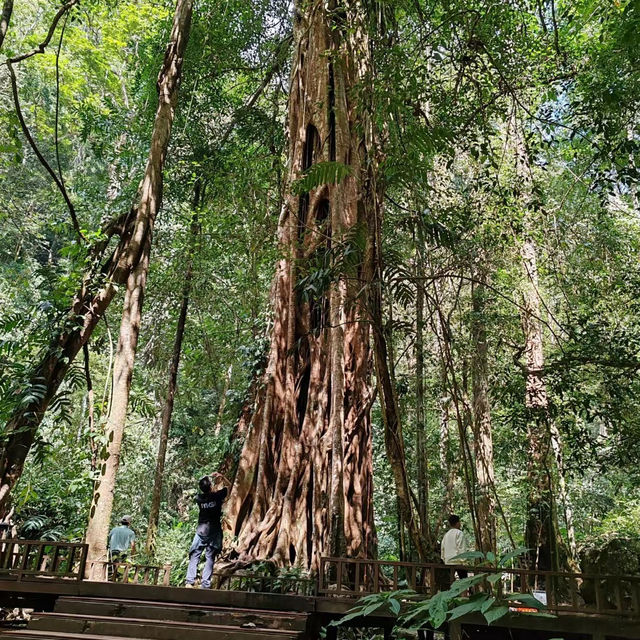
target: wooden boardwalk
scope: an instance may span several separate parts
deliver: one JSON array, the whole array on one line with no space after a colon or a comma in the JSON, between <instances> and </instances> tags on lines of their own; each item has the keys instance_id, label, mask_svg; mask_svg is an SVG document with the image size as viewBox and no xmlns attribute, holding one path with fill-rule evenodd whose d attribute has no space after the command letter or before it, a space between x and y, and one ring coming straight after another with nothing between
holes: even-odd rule
<instances>
[{"instance_id":1,"label":"wooden boardwalk","mask_svg":"<svg viewBox=\"0 0 640 640\"><path fill-rule=\"evenodd\" d=\"M80 544L71 549L67 543L20 542L21 553L7 554L7 540L0 548L0 606L35 608L35 612L27 628L1 631L0 636L25 640L29 638L107 640L126 638L144 640L206 640L254 640L258 638L316 640L322 627L343 615L358 598L369 593L407 587L427 593L437 588L438 572L449 571L441 566L334 558L323 559L322 571L315 582L250 577L223 582L224 588L205 590L166 586L165 573L148 570L131 571L127 578L147 583L90 581L84 579L80 560L86 557ZM516 589L539 587L544 580L555 619L537 618L515 613L509 615L490 628L480 619L468 615L449 626L451 640L550 640L557 637L566 640L640 640L640 618L636 578L569 574L537 574L521 569L514 569L514 575L505 572L504 580ZM355 622L360 627L369 627L372 638L375 629L389 639L394 620L388 613ZM590 605L581 597L585 585L595 601ZM36 557L37 565L30 564L30 556Z\"/></svg>"}]
</instances>

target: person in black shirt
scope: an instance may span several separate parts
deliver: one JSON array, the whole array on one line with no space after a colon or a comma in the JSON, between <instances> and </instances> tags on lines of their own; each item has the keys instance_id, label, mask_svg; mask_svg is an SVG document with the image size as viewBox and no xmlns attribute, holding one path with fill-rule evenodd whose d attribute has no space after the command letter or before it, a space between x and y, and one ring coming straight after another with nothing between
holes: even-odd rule
<instances>
[{"instance_id":1,"label":"person in black shirt","mask_svg":"<svg viewBox=\"0 0 640 640\"><path fill-rule=\"evenodd\" d=\"M204 551L206 560L202 573L201 588L210 588L215 559L222 549L222 530L221 523L222 505L228 494L227 486L217 491L212 482L212 478L228 483L227 479L219 473L215 473L210 476L205 476L199 480L200 492L195 499L199 509L199 515L197 529L189 551L189 562L186 579L186 587L193 587L197 576L198 564Z\"/></svg>"}]
</instances>

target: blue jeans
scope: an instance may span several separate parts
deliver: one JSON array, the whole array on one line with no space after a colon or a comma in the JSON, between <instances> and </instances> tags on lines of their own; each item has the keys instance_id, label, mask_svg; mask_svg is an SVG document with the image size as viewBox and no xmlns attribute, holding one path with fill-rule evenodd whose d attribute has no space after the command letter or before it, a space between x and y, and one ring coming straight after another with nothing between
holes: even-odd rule
<instances>
[{"instance_id":1,"label":"blue jeans","mask_svg":"<svg viewBox=\"0 0 640 640\"><path fill-rule=\"evenodd\" d=\"M189 561L186 578L186 584L194 584L197 576L198 566L200 560L203 552L205 553L205 565L202 573L201 588L209 588L211 584L211 576L212 576L215 558L221 549L221 535L214 534L205 536L196 533L193 539L189 552Z\"/></svg>"}]
</instances>

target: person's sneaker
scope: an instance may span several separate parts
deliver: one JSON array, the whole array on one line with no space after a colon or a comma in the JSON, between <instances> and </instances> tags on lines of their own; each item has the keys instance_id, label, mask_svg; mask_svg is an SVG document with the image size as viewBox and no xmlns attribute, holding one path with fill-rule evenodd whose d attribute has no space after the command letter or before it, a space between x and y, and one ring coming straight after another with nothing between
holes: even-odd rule
<instances>
[{"instance_id":1,"label":"person's sneaker","mask_svg":"<svg viewBox=\"0 0 640 640\"><path fill-rule=\"evenodd\" d=\"M185 586L185 588L194 588L194 584L192 583L186 583Z\"/></svg>"}]
</instances>

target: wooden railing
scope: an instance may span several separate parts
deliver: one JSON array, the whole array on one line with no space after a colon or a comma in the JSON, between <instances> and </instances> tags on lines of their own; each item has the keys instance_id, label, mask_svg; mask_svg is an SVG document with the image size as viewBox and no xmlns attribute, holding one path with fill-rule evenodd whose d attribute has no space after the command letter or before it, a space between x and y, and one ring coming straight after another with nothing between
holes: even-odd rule
<instances>
[{"instance_id":1,"label":"wooden railing","mask_svg":"<svg viewBox=\"0 0 640 640\"><path fill-rule=\"evenodd\" d=\"M52 542L41 540L4 539L0 541L0 577L21 580L25 578L53 578L71 580L82 580L84 572L88 546L82 543L60 542Z\"/></svg>"},{"instance_id":2,"label":"wooden railing","mask_svg":"<svg viewBox=\"0 0 640 640\"><path fill-rule=\"evenodd\" d=\"M238 574L213 573L212 580L212 587L219 590L240 591L310 596L315 595L317 583L314 579L297 576L275 575L264 575L252 573Z\"/></svg>"},{"instance_id":3,"label":"wooden railing","mask_svg":"<svg viewBox=\"0 0 640 640\"><path fill-rule=\"evenodd\" d=\"M455 578L457 568L473 573L501 574L501 578L494 588L486 582L480 589L495 589L503 596L515 593L532 593L542 600L546 600L548 610L553 613L586 613L640 618L640 576L610 575L593 575L574 573L539 571L518 568L510 569L496 569L491 567L463 566L458 567L424 563L392 562L378 560L335 558L323 557L321 562L318 578L318 595L357 598L373 593L403 589L410 589L427 596L448 588Z\"/></svg>"},{"instance_id":4,"label":"wooden railing","mask_svg":"<svg viewBox=\"0 0 640 640\"><path fill-rule=\"evenodd\" d=\"M106 581L120 583L169 586L170 582L171 564L161 565L148 565L124 562L99 561L91 563L89 579L95 581Z\"/></svg>"}]
</instances>

